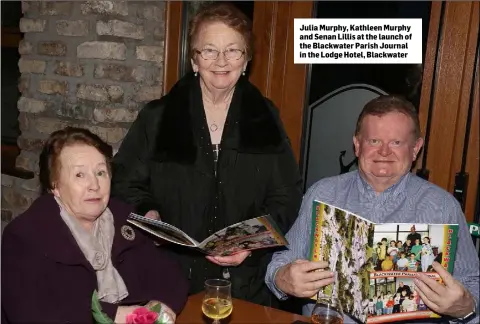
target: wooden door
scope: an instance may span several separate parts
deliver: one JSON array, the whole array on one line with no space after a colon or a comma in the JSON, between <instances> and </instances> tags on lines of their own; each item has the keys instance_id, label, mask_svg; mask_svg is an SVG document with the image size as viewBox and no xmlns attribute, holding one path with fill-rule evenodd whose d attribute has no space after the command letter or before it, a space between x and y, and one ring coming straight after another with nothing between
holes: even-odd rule
<instances>
[{"instance_id":1,"label":"wooden door","mask_svg":"<svg viewBox=\"0 0 480 324\"><path fill-rule=\"evenodd\" d=\"M468 221L473 221L478 191L479 165L479 89L478 66L479 18L480 2L432 2L432 8L430 24L431 29L427 45L420 106L420 114L421 126L426 143L418 162L416 169L429 180L450 192L454 192L456 174L463 170L468 174L466 181L464 211ZM471 123L466 122L471 119Z\"/></svg>"},{"instance_id":2,"label":"wooden door","mask_svg":"<svg viewBox=\"0 0 480 324\"><path fill-rule=\"evenodd\" d=\"M273 101L278 108L287 133L289 135L293 150L298 161L301 152L303 113L306 95L306 80L308 65L294 64L294 50L293 46L294 28L294 18L311 18L313 13L313 2L309 1L290 2L284 1L260 1L255 3L254 20L253 26L256 37L255 52L250 80L261 90L263 94Z\"/></svg>"}]
</instances>

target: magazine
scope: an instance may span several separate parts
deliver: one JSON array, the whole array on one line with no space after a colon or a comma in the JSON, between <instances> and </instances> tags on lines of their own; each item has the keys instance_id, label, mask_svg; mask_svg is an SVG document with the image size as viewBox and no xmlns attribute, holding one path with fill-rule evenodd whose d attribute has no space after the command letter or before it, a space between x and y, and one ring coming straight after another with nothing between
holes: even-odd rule
<instances>
[{"instance_id":1,"label":"magazine","mask_svg":"<svg viewBox=\"0 0 480 324\"><path fill-rule=\"evenodd\" d=\"M458 224L414 224L396 223L376 224L350 212L319 201L313 201L310 260L315 261L325 260L329 262L331 270L335 272L335 282L323 288L313 299L319 297L337 296L345 313L363 323L383 323L428 318L436 318L441 317L427 308L417 293L413 280L417 272L423 272L441 282L441 279L431 266L434 260L438 262L452 274L455 258L458 230Z\"/></svg>"},{"instance_id":2,"label":"magazine","mask_svg":"<svg viewBox=\"0 0 480 324\"><path fill-rule=\"evenodd\" d=\"M228 256L239 252L271 247L284 246L288 244L283 234L273 220L270 215L266 215L243 221L225 228L213 234L201 242L197 241L178 228L165 222L148 218L137 214L131 213L129 216L128 222L160 238L173 243L197 249L200 251L209 255L222 256Z\"/></svg>"}]
</instances>

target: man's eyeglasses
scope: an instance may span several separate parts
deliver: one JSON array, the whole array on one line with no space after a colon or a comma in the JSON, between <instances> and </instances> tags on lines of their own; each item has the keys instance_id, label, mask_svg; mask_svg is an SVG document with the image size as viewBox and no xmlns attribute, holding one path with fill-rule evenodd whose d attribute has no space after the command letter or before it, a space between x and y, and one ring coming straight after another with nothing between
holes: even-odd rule
<instances>
[{"instance_id":1,"label":"man's eyeglasses","mask_svg":"<svg viewBox=\"0 0 480 324\"><path fill-rule=\"evenodd\" d=\"M245 54L245 50L235 49L228 49L222 52L226 60L238 60ZM203 59L208 60L215 60L219 57L220 51L213 49L205 49L200 51L199 50L195 50L197 54L200 54Z\"/></svg>"}]
</instances>

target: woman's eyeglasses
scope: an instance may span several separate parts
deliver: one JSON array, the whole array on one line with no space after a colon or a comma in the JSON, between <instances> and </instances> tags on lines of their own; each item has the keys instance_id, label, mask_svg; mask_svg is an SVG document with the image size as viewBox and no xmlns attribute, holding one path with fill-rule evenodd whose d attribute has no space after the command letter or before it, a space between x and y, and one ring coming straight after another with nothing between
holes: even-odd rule
<instances>
[{"instance_id":1,"label":"woman's eyeglasses","mask_svg":"<svg viewBox=\"0 0 480 324\"><path fill-rule=\"evenodd\" d=\"M196 53L201 55L202 58L206 60L216 60L221 52L223 54L226 60L238 60L245 54L245 50L233 49L228 49L222 52L219 51L214 49L206 49L199 51L200 50L195 50Z\"/></svg>"}]
</instances>

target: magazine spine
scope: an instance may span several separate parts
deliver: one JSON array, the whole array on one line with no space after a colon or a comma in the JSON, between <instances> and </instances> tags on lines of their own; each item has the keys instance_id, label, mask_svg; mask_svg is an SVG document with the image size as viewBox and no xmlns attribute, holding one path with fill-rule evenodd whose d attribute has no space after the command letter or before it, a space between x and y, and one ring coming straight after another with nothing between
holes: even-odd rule
<instances>
[{"instance_id":1,"label":"magazine spine","mask_svg":"<svg viewBox=\"0 0 480 324\"><path fill-rule=\"evenodd\" d=\"M319 261L321 257L320 239L321 231L318 229L321 228L321 208L324 205L316 201L312 204L312 222L310 240L310 254L309 259L312 261Z\"/></svg>"},{"instance_id":2,"label":"magazine spine","mask_svg":"<svg viewBox=\"0 0 480 324\"><path fill-rule=\"evenodd\" d=\"M270 214L263 216L257 218L260 223L263 224L272 235L278 244L282 244L287 245L288 243L283 233L275 222Z\"/></svg>"},{"instance_id":3,"label":"magazine spine","mask_svg":"<svg viewBox=\"0 0 480 324\"><path fill-rule=\"evenodd\" d=\"M443 247L442 251L444 251L442 258L442 265L449 273L453 273L453 271L455 260L456 251L458 236L458 225L444 225L444 238Z\"/></svg>"}]
</instances>

